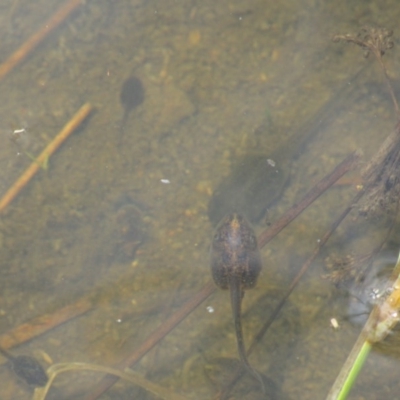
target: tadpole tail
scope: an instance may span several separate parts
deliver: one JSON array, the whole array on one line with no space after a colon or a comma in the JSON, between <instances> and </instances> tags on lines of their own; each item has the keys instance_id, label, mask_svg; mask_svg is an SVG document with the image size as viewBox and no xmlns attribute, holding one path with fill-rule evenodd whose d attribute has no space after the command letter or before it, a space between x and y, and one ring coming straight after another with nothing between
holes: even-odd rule
<instances>
[{"instance_id":1,"label":"tadpole tail","mask_svg":"<svg viewBox=\"0 0 400 400\"><path fill-rule=\"evenodd\" d=\"M118 132L119 133L118 144L119 148L122 145L123 139L125 135L125 131L126 123L127 123L130 112L130 110L125 109L119 125Z\"/></svg>"},{"instance_id":2,"label":"tadpole tail","mask_svg":"<svg viewBox=\"0 0 400 400\"><path fill-rule=\"evenodd\" d=\"M235 275L230 281L230 291L231 303L235 328L239 356L242 362L245 367L260 383L263 393L266 392L263 380L259 373L251 366L248 360L244 343L242 327L241 318L241 305L244 292L241 287L240 277Z\"/></svg>"}]
</instances>

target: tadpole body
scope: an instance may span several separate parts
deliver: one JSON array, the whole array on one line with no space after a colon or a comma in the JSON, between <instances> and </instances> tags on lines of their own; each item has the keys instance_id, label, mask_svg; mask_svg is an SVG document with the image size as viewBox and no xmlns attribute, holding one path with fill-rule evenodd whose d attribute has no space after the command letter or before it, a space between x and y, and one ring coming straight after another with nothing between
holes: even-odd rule
<instances>
[{"instance_id":1,"label":"tadpole body","mask_svg":"<svg viewBox=\"0 0 400 400\"><path fill-rule=\"evenodd\" d=\"M0 347L0 353L10 361L12 370L21 378L26 382L31 385L36 386L45 386L48 380L47 374L39 362L34 357L23 355L13 356L12 354Z\"/></svg>"},{"instance_id":2,"label":"tadpole body","mask_svg":"<svg viewBox=\"0 0 400 400\"><path fill-rule=\"evenodd\" d=\"M121 89L120 96L120 101L124 109L124 111L120 126L120 133L123 134L125 129L125 126L131 112L141 104L143 103L145 94L144 87L140 79L135 76L131 76L123 82Z\"/></svg>"}]
</instances>

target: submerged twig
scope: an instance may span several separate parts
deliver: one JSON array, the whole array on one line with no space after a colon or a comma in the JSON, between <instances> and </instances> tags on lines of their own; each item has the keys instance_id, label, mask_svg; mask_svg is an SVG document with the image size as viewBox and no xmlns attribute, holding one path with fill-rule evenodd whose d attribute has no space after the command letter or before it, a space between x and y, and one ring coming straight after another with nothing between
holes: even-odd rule
<instances>
[{"instance_id":1,"label":"submerged twig","mask_svg":"<svg viewBox=\"0 0 400 400\"><path fill-rule=\"evenodd\" d=\"M123 371L116 369L99 365L76 362L72 362L70 363L65 363L55 364L48 368L47 373L49 378L45 387L36 389L32 400L44 400L55 378L61 373L69 371L80 371L85 370L106 373L128 381L140 387L162 399L167 400L185 400L186 398L180 395L149 381L140 375L129 369L128 368Z\"/></svg>"},{"instance_id":2,"label":"submerged twig","mask_svg":"<svg viewBox=\"0 0 400 400\"><path fill-rule=\"evenodd\" d=\"M38 171L42 165L47 162L49 158L61 145L77 128L88 116L91 112L93 108L88 102L79 109L73 117L39 155L3 196L0 200L0 214L7 207Z\"/></svg>"},{"instance_id":3,"label":"submerged twig","mask_svg":"<svg viewBox=\"0 0 400 400\"><path fill-rule=\"evenodd\" d=\"M258 241L260 248L264 247L265 245L309 206L322 194L346 173L352 168L361 155L360 151L351 154L339 164L326 176L322 179L308 192L306 194L301 201L294 205L266 230L259 235Z\"/></svg>"},{"instance_id":4,"label":"submerged twig","mask_svg":"<svg viewBox=\"0 0 400 400\"><path fill-rule=\"evenodd\" d=\"M22 324L6 333L0 336L0 346L5 349L7 349L19 345L40 335L72 319L82 315L90 310L93 306L91 301L87 298L82 298L76 302L60 309L59 309L54 313L50 313L39 316L26 323Z\"/></svg>"},{"instance_id":5,"label":"submerged twig","mask_svg":"<svg viewBox=\"0 0 400 400\"><path fill-rule=\"evenodd\" d=\"M208 282L198 293L193 296L180 308L166 320L154 331L144 341L136 350L121 362L118 364L117 368L122 369L126 368L135 364L149 351L158 343L174 328L216 290L216 288L212 282ZM96 399L118 381L118 377L108 374L101 380L95 388L86 398L87 400L91 399L92 400Z\"/></svg>"},{"instance_id":6,"label":"submerged twig","mask_svg":"<svg viewBox=\"0 0 400 400\"><path fill-rule=\"evenodd\" d=\"M51 18L47 20L41 28L34 34L10 56L0 65L0 80L4 78L11 70L25 59L44 39L72 13L82 2L81 0L69 0L61 6Z\"/></svg>"},{"instance_id":7,"label":"submerged twig","mask_svg":"<svg viewBox=\"0 0 400 400\"><path fill-rule=\"evenodd\" d=\"M364 168L361 172L363 177L370 188L365 199L359 208L362 215L377 214L384 212L391 212L397 210L400 193L400 123L398 123L393 131L385 140L376 154Z\"/></svg>"}]
</instances>

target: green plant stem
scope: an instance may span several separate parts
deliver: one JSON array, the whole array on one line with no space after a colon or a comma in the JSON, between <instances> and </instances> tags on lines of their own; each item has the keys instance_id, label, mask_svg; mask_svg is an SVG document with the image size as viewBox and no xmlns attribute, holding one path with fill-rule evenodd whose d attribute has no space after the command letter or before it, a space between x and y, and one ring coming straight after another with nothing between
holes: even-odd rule
<instances>
[{"instance_id":1,"label":"green plant stem","mask_svg":"<svg viewBox=\"0 0 400 400\"><path fill-rule=\"evenodd\" d=\"M345 400L351 389L368 356L372 347L371 342L365 341L362 346L354 363L350 370L341 390L337 396L337 400Z\"/></svg>"},{"instance_id":2,"label":"green plant stem","mask_svg":"<svg viewBox=\"0 0 400 400\"><path fill-rule=\"evenodd\" d=\"M400 253L393 271L392 277L393 281L391 285L392 291L382 304L377 304L372 310L366 323L341 370L329 392L326 400L345 400L353 385L355 380L363 365L372 347L373 343L381 342L399 321L400 299Z\"/></svg>"},{"instance_id":3,"label":"green plant stem","mask_svg":"<svg viewBox=\"0 0 400 400\"><path fill-rule=\"evenodd\" d=\"M369 332L372 328L376 318L371 313L365 325L341 369L325 400L332 400L345 399L350 390L353 383L362 366L361 359L363 363L369 352L371 345L368 339ZM365 348L366 343L368 343L369 347ZM358 367L355 368L356 363L358 363ZM363 353L363 357L359 356ZM352 378L350 379L351 374Z\"/></svg>"}]
</instances>

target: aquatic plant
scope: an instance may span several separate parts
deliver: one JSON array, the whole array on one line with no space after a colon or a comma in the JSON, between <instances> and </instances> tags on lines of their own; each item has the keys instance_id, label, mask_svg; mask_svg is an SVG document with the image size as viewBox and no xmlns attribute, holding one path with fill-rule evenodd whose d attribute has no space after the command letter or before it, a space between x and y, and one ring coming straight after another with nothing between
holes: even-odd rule
<instances>
[{"instance_id":1,"label":"aquatic plant","mask_svg":"<svg viewBox=\"0 0 400 400\"><path fill-rule=\"evenodd\" d=\"M47 369L48 381L46 385L47 386L36 388L32 400L45 400L46 397L55 379L59 374L70 371L94 371L113 375L130 382L163 399L168 400L184 400L184 397L149 381L144 378L127 367L124 371L109 367L87 363L75 362L70 363L62 363L54 364Z\"/></svg>"}]
</instances>

